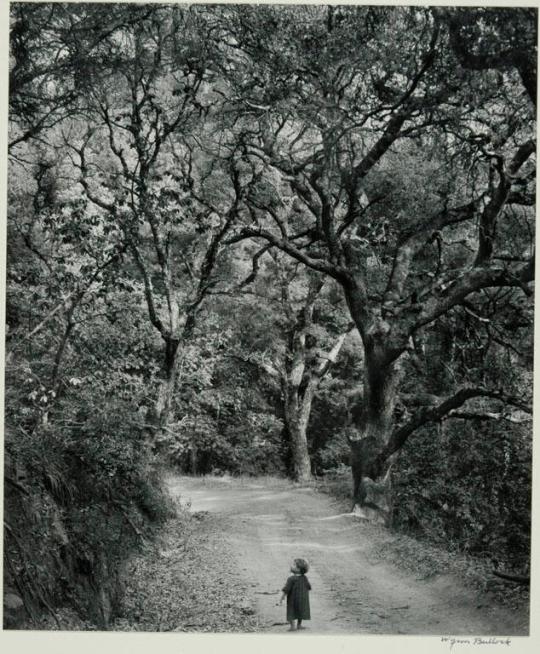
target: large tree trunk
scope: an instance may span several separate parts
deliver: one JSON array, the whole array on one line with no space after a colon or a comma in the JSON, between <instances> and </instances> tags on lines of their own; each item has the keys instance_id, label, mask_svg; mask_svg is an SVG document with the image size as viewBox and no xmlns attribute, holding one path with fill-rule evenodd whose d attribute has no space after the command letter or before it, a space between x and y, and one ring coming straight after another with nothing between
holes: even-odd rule
<instances>
[{"instance_id":1,"label":"large tree trunk","mask_svg":"<svg viewBox=\"0 0 540 654\"><path fill-rule=\"evenodd\" d=\"M166 434L170 420L178 370L179 349L180 339L171 337L163 340L165 340L165 354L162 378L159 384L156 400L153 409L147 419L147 423L150 430L154 447L158 447L160 438Z\"/></svg>"},{"instance_id":2,"label":"large tree trunk","mask_svg":"<svg viewBox=\"0 0 540 654\"><path fill-rule=\"evenodd\" d=\"M371 520L388 523L391 512L391 481L390 472L391 460L381 461L380 454L389 439L392 432L394 419L393 415L399 380L399 366L394 362L387 363L383 346L373 343L370 339L366 348L363 405L359 420L354 427L354 434L350 439L353 486L354 510L360 516Z\"/></svg>"},{"instance_id":3,"label":"large tree trunk","mask_svg":"<svg viewBox=\"0 0 540 654\"><path fill-rule=\"evenodd\" d=\"M311 462L308 449L307 434L307 429L313 394L310 389L306 389L303 397L300 395L298 387L290 383L290 380L284 380L284 392L285 400L284 404L285 416L285 420L287 427L292 458L293 475L296 481L307 481L311 479Z\"/></svg>"},{"instance_id":4,"label":"large tree trunk","mask_svg":"<svg viewBox=\"0 0 540 654\"><path fill-rule=\"evenodd\" d=\"M294 478L298 481L307 481L311 479L311 463L308 450L307 437L307 425L304 421L296 419L289 423L289 433L292 453L293 469Z\"/></svg>"},{"instance_id":5,"label":"large tree trunk","mask_svg":"<svg viewBox=\"0 0 540 654\"><path fill-rule=\"evenodd\" d=\"M337 358L348 332L346 332L337 338L332 348L326 355L322 364L315 365L306 358L305 343L305 334L295 335L291 347L291 357L282 374L281 382L284 401L284 412L291 451L294 477L299 481L307 481L311 479L311 461L308 449L307 431L314 395L321 381Z\"/></svg>"}]
</instances>

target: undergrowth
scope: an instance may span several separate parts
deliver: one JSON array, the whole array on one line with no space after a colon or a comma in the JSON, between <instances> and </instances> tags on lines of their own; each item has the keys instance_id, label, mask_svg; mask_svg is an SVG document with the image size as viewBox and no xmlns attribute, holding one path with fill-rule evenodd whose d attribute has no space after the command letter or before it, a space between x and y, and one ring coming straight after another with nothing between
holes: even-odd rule
<instances>
[{"instance_id":1,"label":"undergrowth","mask_svg":"<svg viewBox=\"0 0 540 654\"><path fill-rule=\"evenodd\" d=\"M447 541L444 546L421 533L408 534L395 527L387 527L371 524L365 524L362 529L368 529L376 539L377 544L373 551L374 558L387 561L395 565L400 569L413 574L422 579L426 579L442 575L452 575L457 577L469 587L475 589L479 595L479 602L491 600L514 609L522 608L528 604L531 595L527 587L503 580L492 574L493 566L489 557L474 556L460 551L458 542ZM314 483L316 489L329 495L340 502L345 510L350 510L352 501L350 470L343 468L316 479Z\"/></svg>"}]
</instances>

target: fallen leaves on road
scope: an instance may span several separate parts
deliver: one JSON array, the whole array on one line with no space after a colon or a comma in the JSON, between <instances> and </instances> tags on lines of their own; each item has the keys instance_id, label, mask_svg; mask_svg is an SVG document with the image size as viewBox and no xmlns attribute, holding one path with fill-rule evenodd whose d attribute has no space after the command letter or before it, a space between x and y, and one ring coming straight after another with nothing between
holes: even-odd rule
<instances>
[{"instance_id":1,"label":"fallen leaves on road","mask_svg":"<svg viewBox=\"0 0 540 654\"><path fill-rule=\"evenodd\" d=\"M253 632L259 629L253 606L245 587L235 572L235 565L222 536L219 518L205 512L190 514L181 510L179 516L169 521L159 542L151 546L144 552L132 558L127 567L125 594L120 612L122 617L118 618L111 629L117 631L233 632Z\"/></svg>"}]
</instances>

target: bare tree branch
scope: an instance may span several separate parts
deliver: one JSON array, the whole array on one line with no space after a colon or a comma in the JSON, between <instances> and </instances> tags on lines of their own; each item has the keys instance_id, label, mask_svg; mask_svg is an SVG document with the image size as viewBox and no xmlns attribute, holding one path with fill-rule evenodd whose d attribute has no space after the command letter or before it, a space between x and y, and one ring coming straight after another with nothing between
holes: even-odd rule
<instances>
[{"instance_id":1,"label":"bare tree branch","mask_svg":"<svg viewBox=\"0 0 540 654\"><path fill-rule=\"evenodd\" d=\"M419 313L416 319L410 321L407 333L411 335L423 326L432 322L455 306L462 303L467 296L484 288L497 287L519 287L529 296L531 292L527 285L534 280L534 257L521 265L511 268L498 268L494 267L473 269L463 274L440 291L439 297L434 297L415 308Z\"/></svg>"},{"instance_id":2,"label":"bare tree branch","mask_svg":"<svg viewBox=\"0 0 540 654\"><path fill-rule=\"evenodd\" d=\"M453 395L435 406L422 408L406 423L393 432L388 442L377 455L377 467L382 468L390 456L401 449L410 436L423 425L433 422L437 422L449 415L453 411L472 398L483 397L494 399L504 403L513 405L528 413L532 412L530 407L519 400L505 395L501 392L480 387L474 387L460 389Z\"/></svg>"},{"instance_id":3,"label":"bare tree branch","mask_svg":"<svg viewBox=\"0 0 540 654\"><path fill-rule=\"evenodd\" d=\"M310 257L293 245L289 241L279 237L268 231L258 227L244 227L238 232L226 240L226 243L231 244L250 238L262 238L268 241L272 245L285 252L301 263L315 270L326 274L338 280L342 280L346 278L346 270L322 260L314 259Z\"/></svg>"},{"instance_id":4,"label":"bare tree branch","mask_svg":"<svg viewBox=\"0 0 540 654\"><path fill-rule=\"evenodd\" d=\"M387 310L391 310L393 305L400 300L409 272L413 259L426 244L431 241L436 233L445 227L453 225L472 219L480 202L480 198L462 206L440 211L433 216L423 225L417 228L413 233L406 236L398 246L393 261L393 266L383 298L383 307Z\"/></svg>"}]
</instances>

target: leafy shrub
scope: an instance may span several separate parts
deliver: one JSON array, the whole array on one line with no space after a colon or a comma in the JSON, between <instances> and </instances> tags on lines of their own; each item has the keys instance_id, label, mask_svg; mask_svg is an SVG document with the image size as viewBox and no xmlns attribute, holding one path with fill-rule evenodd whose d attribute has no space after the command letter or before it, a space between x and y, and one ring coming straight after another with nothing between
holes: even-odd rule
<instances>
[{"instance_id":1,"label":"leafy shrub","mask_svg":"<svg viewBox=\"0 0 540 654\"><path fill-rule=\"evenodd\" d=\"M415 436L415 446L405 448L397 464L394 475L395 500L394 509L394 522L396 526L423 533L434 541L447 544L469 553L490 558L515 569L524 570L528 565L530 549L531 438L525 429L513 429L511 434L500 424L473 424L463 421L453 421L439 430L435 439L432 430L426 429Z\"/></svg>"},{"instance_id":2,"label":"leafy shrub","mask_svg":"<svg viewBox=\"0 0 540 654\"><path fill-rule=\"evenodd\" d=\"M186 420L178 429L174 437L169 440L168 449L172 462L185 471L197 474L206 474L216 470L228 471L233 474L247 474L252 475L283 472L283 445L281 439L281 422L271 415L256 416L247 414L237 419L232 419L221 429L208 415Z\"/></svg>"},{"instance_id":3,"label":"leafy shrub","mask_svg":"<svg viewBox=\"0 0 540 654\"><path fill-rule=\"evenodd\" d=\"M349 460L350 456L350 448L344 432L340 432L331 439L319 450L313 455L313 468L320 474L328 471L341 469Z\"/></svg>"}]
</instances>

